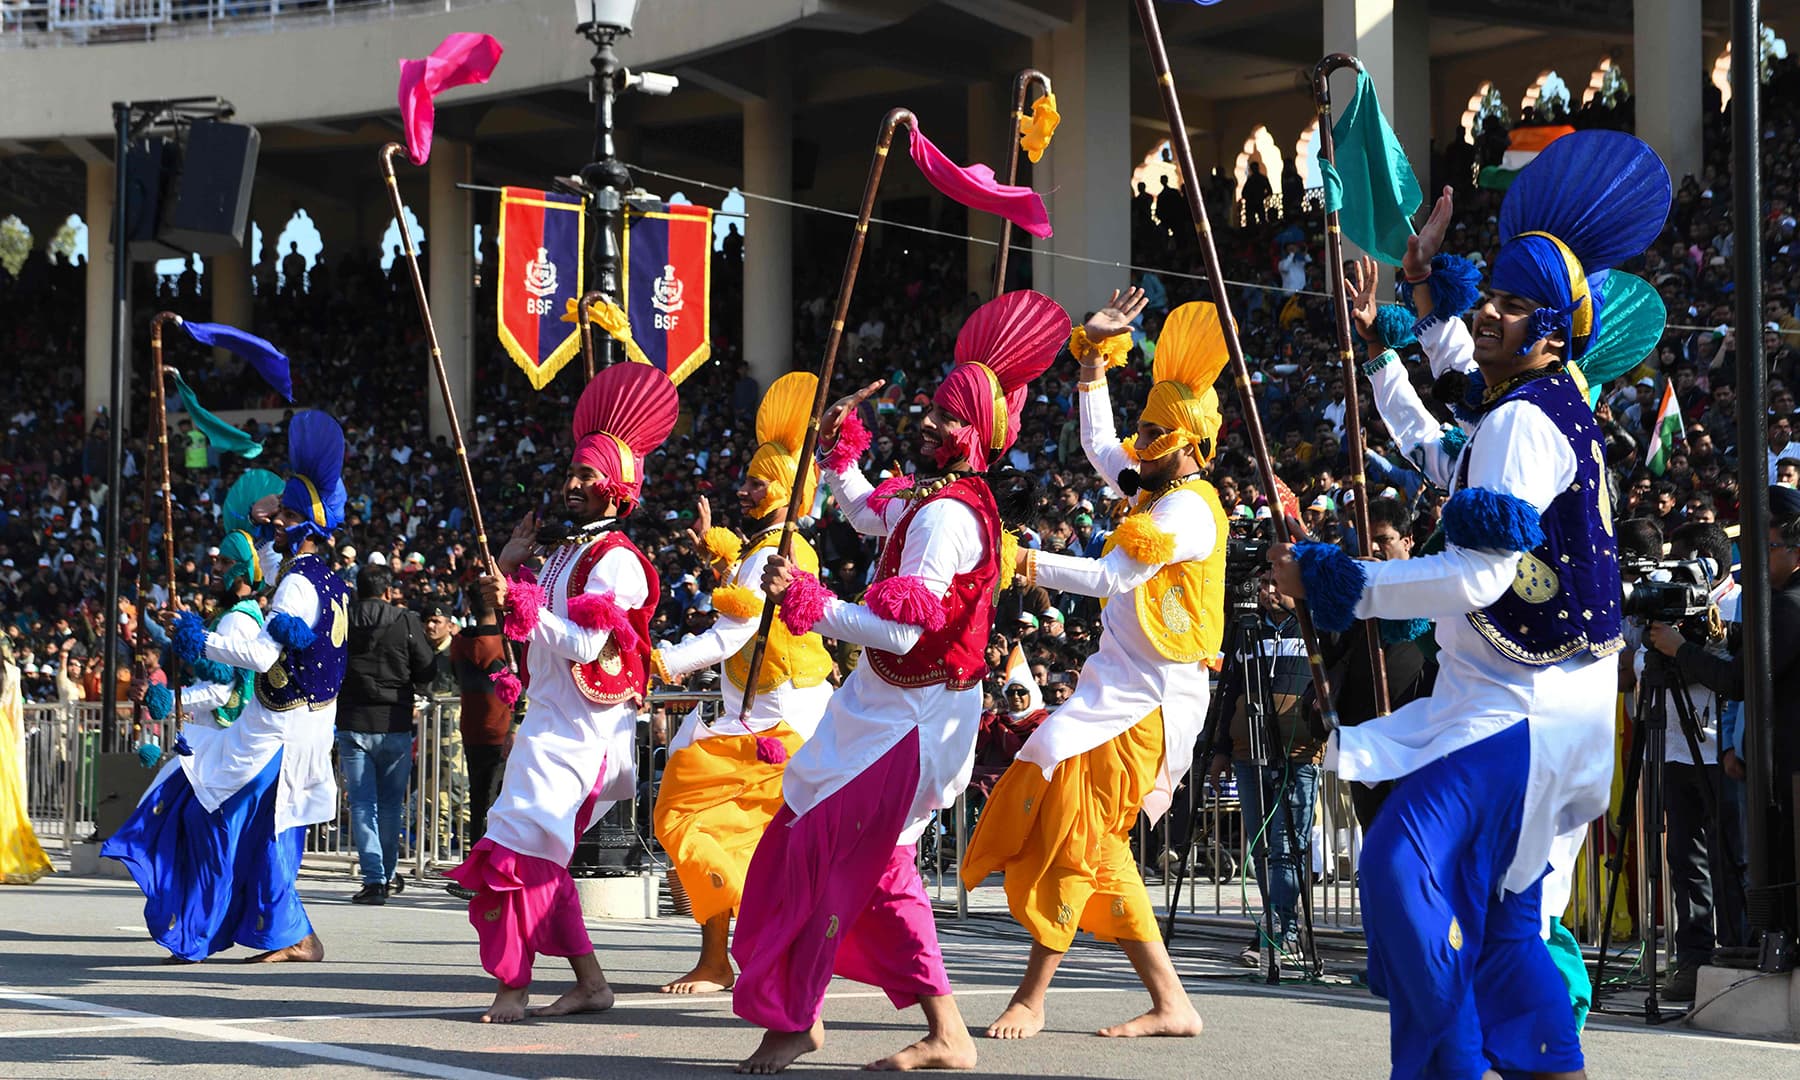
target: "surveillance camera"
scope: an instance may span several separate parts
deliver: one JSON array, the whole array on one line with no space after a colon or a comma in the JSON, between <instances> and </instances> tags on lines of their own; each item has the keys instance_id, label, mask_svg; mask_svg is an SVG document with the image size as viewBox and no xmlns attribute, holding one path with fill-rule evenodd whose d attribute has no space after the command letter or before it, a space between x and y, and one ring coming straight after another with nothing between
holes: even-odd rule
<instances>
[{"instance_id":1,"label":"surveillance camera","mask_svg":"<svg viewBox=\"0 0 1800 1080\"><path fill-rule=\"evenodd\" d=\"M632 72L627 75L627 86L634 88L643 93L654 96L669 96L681 83L677 76L654 72Z\"/></svg>"}]
</instances>

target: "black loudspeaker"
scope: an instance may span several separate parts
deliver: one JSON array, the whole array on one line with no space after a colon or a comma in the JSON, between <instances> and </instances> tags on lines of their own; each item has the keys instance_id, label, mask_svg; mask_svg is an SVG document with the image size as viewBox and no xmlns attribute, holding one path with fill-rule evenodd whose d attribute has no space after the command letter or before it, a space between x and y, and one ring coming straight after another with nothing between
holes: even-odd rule
<instances>
[{"instance_id":1,"label":"black loudspeaker","mask_svg":"<svg viewBox=\"0 0 1800 1080\"><path fill-rule=\"evenodd\" d=\"M144 768L135 753L104 753L97 756L93 814L97 836L102 839L109 837L122 828L145 791L158 774L158 770Z\"/></svg>"},{"instance_id":2,"label":"black loudspeaker","mask_svg":"<svg viewBox=\"0 0 1800 1080\"><path fill-rule=\"evenodd\" d=\"M150 136L134 140L128 148L127 163L126 237L129 257L133 262L185 257L186 252L158 242L163 194L169 188L180 154L179 147L173 139L161 136Z\"/></svg>"},{"instance_id":3,"label":"black loudspeaker","mask_svg":"<svg viewBox=\"0 0 1800 1080\"><path fill-rule=\"evenodd\" d=\"M158 241L180 250L210 256L236 250L243 246L261 136L254 127L211 121L196 122L188 128L177 178L164 195Z\"/></svg>"}]
</instances>

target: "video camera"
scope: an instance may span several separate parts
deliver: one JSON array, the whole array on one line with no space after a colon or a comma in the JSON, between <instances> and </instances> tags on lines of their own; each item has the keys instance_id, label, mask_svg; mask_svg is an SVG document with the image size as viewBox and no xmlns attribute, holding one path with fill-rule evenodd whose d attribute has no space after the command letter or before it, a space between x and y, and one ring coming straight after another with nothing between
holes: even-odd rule
<instances>
[{"instance_id":1,"label":"video camera","mask_svg":"<svg viewBox=\"0 0 1800 1080\"><path fill-rule=\"evenodd\" d=\"M1713 562L1709 559L1659 560L1626 556L1621 559L1621 571L1635 574L1639 580L1624 583L1622 612L1626 617L1645 622L1677 624L1706 614L1711 604Z\"/></svg>"},{"instance_id":2,"label":"video camera","mask_svg":"<svg viewBox=\"0 0 1800 1080\"><path fill-rule=\"evenodd\" d=\"M1255 534L1253 524L1239 526L1235 525L1228 539L1225 570L1227 605L1234 609L1255 611L1262 578L1271 569L1268 555L1271 544L1266 537Z\"/></svg>"}]
</instances>

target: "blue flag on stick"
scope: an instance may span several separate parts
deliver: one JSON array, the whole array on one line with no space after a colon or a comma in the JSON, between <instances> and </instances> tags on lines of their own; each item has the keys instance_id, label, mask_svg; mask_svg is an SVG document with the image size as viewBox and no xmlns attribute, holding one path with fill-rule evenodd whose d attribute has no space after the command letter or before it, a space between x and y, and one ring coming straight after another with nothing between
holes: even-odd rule
<instances>
[{"instance_id":1,"label":"blue flag on stick","mask_svg":"<svg viewBox=\"0 0 1800 1080\"><path fill-rule=\"evenodd\" d=\"M229 325L181 320L179 324L196 343L207 346L224 348L251 364L268 384L289 401L293 400L292 383L288 357L268 341Z\"/></svg>"}]
</instances>

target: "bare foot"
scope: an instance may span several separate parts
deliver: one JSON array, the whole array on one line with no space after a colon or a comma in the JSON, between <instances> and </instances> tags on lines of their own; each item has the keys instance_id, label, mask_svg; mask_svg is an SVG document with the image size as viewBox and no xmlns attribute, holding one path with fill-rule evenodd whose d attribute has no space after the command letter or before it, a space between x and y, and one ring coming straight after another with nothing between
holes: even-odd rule
<instances>
[{"instance_id":1,"label":"bare foot","mask_svg":"<svg viewBox=\"0 0 1800 1080\"><path fill-rule=\"evenodd\" d=\"M246 963L315 962L322 961L325 957L325 950L321 940L314 934L310 933L300 941L282 949L269 951L246 958Z\"/></svg>"},{"instance_id":2,"label":"bare foot","mask_svg":"<svg viewBox=\"0 0 1800 1080\"><path fill-rule=\"evenodd\" d=\"M602 1012L614 1006L615 994L611 986L603 981L597 984L578 983L549 1006L532 1011L534 1016L547 1017Z\"/></svg>"},{"instance_id":3,"label":"bare foot","mask_svg":"<svg viewBox=\"0 0 1800 1080\"><path fill-rule=\"evenodd\" d=\"M731 989L735 982L735 975L728 963L722 968L700 965L687 974L660 987L660 993L681 995L715 993Z\"/></svg>"},{"instance_id":4,"label":"bare foot","mask_svg":"<svg viewBox=\"0 0 1800 1080\"><path fill-rule=\"evenodd\" d=\"M480 1017L481 1023L496 1023L503 1024L519 1022L526 1016L529 997L529 985L515 988L502 985L497 991L494 1001Z\"/></svg>"},{"instance_id":5,"label":"bare foot","mask_svg":"<svg viewBox=\"0 0 1800 1080\"><path fill-rule=\"evenodd\" d=\"M958 1038L931 1035L886 1058L868 1064L864 1069L872 1071L908 1071L926 1069L968 1070L976 1067L977 1055L975 1046L965 1029Z\"/></svg>"},{"instance_id":6,"label":"bare foot","mask_svg":"<svg viewBox=\"0 0 1800 1080\"><path fill-rule=\"evenodd\" d=\"M1154 1009L1124 1023L1100 1029L1098 1035L1110 1038L1164 1037L1195 1037L1202 1033L1203 1023L1196 1010L1185 1001L1175 1008L1163 1010Z\"/></svg>"},{"instance_id":7,"label":"bare foot","mask_svg":"<svg viewBox=\"0 0 1800 1080\"><path fill-rule=\"evenodd\" d=\"M987 1037L995 1039L1020 1039L1029 1038L1041 1032L1046 1021L1042 1007L1036 1008L1014 1000L986 1030Z\"/></svg>"},{"instance_id":8,"label":"bare foot","mask_svg":"<svg viewBox=\"0 0 1800 1080\"><path fill-rule=\"evenodd\" d=\"M789 1032L767 1031L757 1050L736 1067L737 1073L763 1075L781 1072L803 1055L820 1050L824 1044L824 1029L821 1019L807 1031Z\"/></svg>"}]
</instances>

